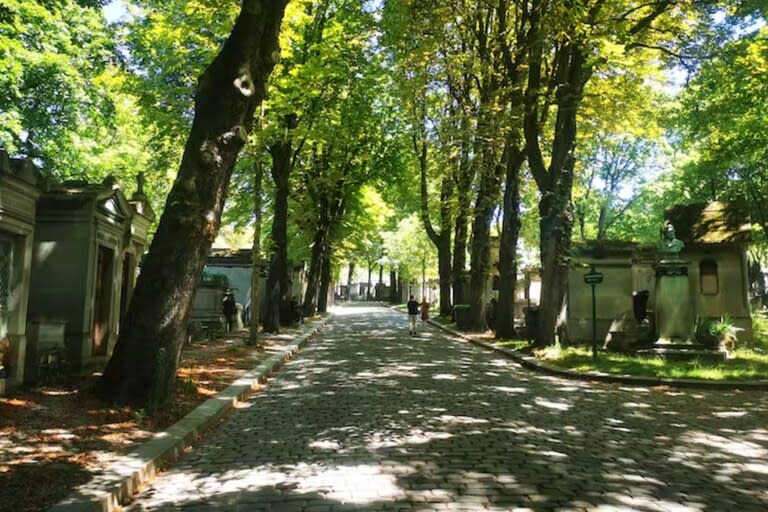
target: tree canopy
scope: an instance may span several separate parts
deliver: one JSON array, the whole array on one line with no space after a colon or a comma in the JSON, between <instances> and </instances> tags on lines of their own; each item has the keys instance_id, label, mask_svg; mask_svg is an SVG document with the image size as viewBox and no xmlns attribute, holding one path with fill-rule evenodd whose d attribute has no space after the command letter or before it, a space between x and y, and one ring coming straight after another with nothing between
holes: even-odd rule
<instances>
[{"instance_id":1,"label":"tree canopy","mask_svg":"<svg viewBox=\"0 0 768 512\"><path fill-rule=\"evenodd\" d=\"M453 303L470 303L474 328L484 328L483 312L494 273L502 274L504 290L513 290L521 266L534 260L545 278L540 343L551 342L563 300L572 240L615 239L654 242L665 206L717 199L744 203L764 233L768 232L768 213L761 199L768 191L768 34L765 4L757 0L552 2L543 0L471 2L465 0L391 1L294 0L287 3L278 36L281 53L258 101L247 104L247 125L221 133L242 142L221 167L206 135L203 149L181 142L194 134L203 92L214 78L208 70L232 39L243 11L236 3L204 0L180 1L135 0L122 2L130 15L116 23L107 23L99 0L0 0L0 148L13 156L29 158L49 179L99 179L112 174L126 187L140 171L148 177L147 190L159 214L185 201L194 203L218 186L212 210L218 212L201 241L200 257L223 221L236 244L256 232L258 254L272 262L268 295L275 302L287 302L286 261L307 261L310 285L302 301L309 312L320 306L324 288L341 279L342 268L383 269L404 280L439 279L441 313L450 314ZM210 172L182 183L179 172L197 150ZM260 82L243 72L224 87L249 96ZM226 112L205 111L213 126ZM263 209L264 227L252 224ZM514 294L502 299L507 312Z\"/></svg>"}]
</instances>

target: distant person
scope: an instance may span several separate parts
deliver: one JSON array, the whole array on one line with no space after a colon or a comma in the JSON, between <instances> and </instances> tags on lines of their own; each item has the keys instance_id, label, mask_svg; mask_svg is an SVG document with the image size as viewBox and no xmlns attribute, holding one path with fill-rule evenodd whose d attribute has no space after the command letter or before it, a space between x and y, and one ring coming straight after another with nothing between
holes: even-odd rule
<instances>
[{"instance_id":1,"label":"distant person","mask_svg":"<svg viewBox=\"0 0 768 512\"><path fill-rule=\"evenodd\" d=\"M428 321L429 317L429 311L430 303L426 301L428 300L424 297L421 303L420 308L420 312L422 323L422 325Z\"/></svg>"},{"instance_id":2,"label":"distant person","mask_svg":"<svg viewBox=\"0 0 768 512\"><path fill-rule=\"evenodd\" d=\"M416 301L413 295L410 295L410 298L407 304L409 324L409 334L413 337L416 333L416 325L419 314L419 310L420 306L418 301Z\"/></svg>"},{"instance_id":3,"label":"distant person","mask_svg":"<svg viewBox=\"0 0 768 512\"><path fill-rule=\"evenodd\" d=\"M225 294L222 303L222 311L225 317L227 332L232 332L237 324L236 321L237 311L237 307L234 295L230 289Z\"/></svg>"},{"instance_id":4,"label":"distant person","mask_svg":"<svg viewBox=\"0 0 768 512\"><path fill-rule=\"evenodd\" d=\"M486 310L486 322L490 330L495 330L497 311L497 302L496 298L492 298Z\"/></svg>"},{"instance_id":5,"label":"distant person","mask_svg":"<svg viewBox=\"0 0 768 512\"><path fill-rule=\"evenodd\" d=\"M304 312L303 305L297 297L293 297L291 301L291 309L294 316L294 320L300 325L304 323Z\"/></svg>"}]
</instances>

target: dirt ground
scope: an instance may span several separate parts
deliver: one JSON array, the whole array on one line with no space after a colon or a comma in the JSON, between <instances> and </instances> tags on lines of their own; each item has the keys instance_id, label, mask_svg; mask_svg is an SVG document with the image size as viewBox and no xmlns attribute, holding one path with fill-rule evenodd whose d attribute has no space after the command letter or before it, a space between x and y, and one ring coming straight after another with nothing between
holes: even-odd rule
<instances>
[{"instance_id":1,"label":"dirt ground","mask_svg":"<svg viewBox=\"0 0 768 512\"><path fill-rule=\"evenodd\" d=\"M85 483L111 463L116 456L130 451L156 432L166 429L204 401L228 386L237 378L292 340L297 331L284 331L282 335L262 338L257 345L246 345L246 331L207 342L194 344L185 350L181 367L178 372L175 397L170 406L152 418L142 411L126 407L114 407L100 401L92 391L100 374L68 379L45 386L12 390L8 396L0 397L0 512L37 512L48 508L67 496L75 487Z\"/></svg>"}]
</instances>

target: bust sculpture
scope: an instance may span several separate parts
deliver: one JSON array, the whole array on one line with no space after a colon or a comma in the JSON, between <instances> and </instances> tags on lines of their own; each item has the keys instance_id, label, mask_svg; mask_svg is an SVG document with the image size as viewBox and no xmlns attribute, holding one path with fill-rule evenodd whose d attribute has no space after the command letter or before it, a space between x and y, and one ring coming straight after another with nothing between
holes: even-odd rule
<instances>
[{"instance_id":1,"label":"bust sculpture","mask_svg":"<svg viewBox=\"0 0 768 512\"><path fill-rule=\"evenodd\" d=\"M683 242L675 237L675 233L674 226L670 223L666 223L663 230L662 238L659 244L658 249L660 255L660 259L664 260L673 259L678 259L680 252L684 246Z\"/></svg>"}]
</instances>

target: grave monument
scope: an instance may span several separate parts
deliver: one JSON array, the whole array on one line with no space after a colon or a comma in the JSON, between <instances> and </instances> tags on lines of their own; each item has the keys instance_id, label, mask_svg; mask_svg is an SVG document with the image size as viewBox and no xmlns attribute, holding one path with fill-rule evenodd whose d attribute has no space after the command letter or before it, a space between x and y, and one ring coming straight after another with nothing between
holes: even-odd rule
<instances>
[{"instance_id":1,"label":"grave monument","mask_svg":"<svg viewBox=\"0 0 768 512\"><path fill-rule=\"evenodd\" d=\"M663 229L662 238L658 245L658 261L656 265L656 282L655 293L656 323L659 335L659 343L687 343L692 342L694 321L693 307L688 268L689 262L680 258L680 252L684 246L683 242L675 237L675 229L671 223L667 223Z\"/></svg>"}]
</instances>

